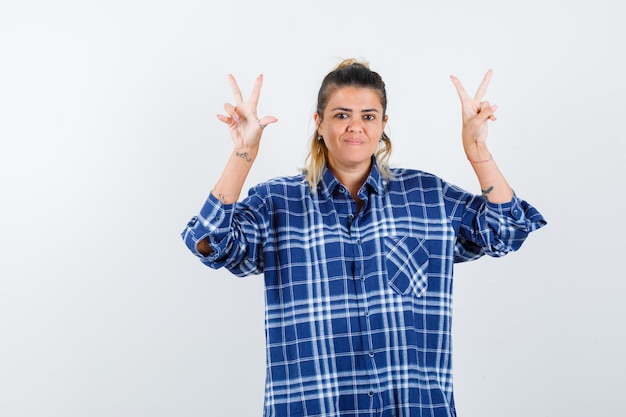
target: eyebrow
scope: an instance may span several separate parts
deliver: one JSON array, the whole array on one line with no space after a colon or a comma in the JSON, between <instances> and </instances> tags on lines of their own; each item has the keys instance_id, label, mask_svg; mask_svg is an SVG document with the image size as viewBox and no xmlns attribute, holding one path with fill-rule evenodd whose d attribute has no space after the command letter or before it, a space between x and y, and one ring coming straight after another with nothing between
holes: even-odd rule
<instances>
[{"instance_id":1,"label":"eyebrow","mask_svg":"<svg viewBox=\"0 0 626 417\"><path fill-rule=\"evenodd\" d=\"M353 110L348 108L338 107L334 108L330 111L336 111L353 112ZM378 113L379 112L377 109L373 108L371 109L365 109L361 110L361 113L365 113L374 112Z\"/></svg>"}]
</instances>

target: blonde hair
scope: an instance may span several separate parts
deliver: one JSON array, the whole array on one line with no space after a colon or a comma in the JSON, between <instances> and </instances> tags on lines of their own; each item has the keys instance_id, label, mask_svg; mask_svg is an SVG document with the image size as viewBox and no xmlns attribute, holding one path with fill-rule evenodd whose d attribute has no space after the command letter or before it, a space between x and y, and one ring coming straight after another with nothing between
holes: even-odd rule
<instances>
[{"instance_id":1,"label":"blonde hair","mask_svg":"<svg viewBox=\"0 0 626 417\"><path fill-rule=\"evenodd\" d=\"M386 117L387 99L385 85L379 74L370 70L368 62L360 62L354 59L345 59L335 69L325 76L319 91L316 112L320 120L323 118L324 111L333 92L343 87L352 86L372 89L379 94L383 110L383 117ZM315 190L328 161L328 149L323 140L319 140L317 130L310 139L311 143L309 152L305 160L305 166L302 170L311 189ZM383 178L391 179L391 172L389 166L389 160L392 149L391 139L383 131L378 148L375 154L377 164Z\"/></svg>"}]
</instances>

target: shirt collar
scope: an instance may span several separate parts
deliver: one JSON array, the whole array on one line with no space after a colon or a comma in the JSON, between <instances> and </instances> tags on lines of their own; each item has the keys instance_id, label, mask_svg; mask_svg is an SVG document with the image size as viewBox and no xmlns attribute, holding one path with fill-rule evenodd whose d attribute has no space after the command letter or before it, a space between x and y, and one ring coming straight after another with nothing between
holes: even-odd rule
<instances>
[{"instance_id":1,"label":"shirt collar","mask_svg":"<svg viewBox=\"0 0 626 417\"><path fill-rule=\"evenodd\" d=\"M365 182L365 186L371 191L375 192L382 195L385 187L383 179L378 168L375 156L372 156L372 168ZM326 195L331 195L334 191L336 187L341 186L341 184L328 168L328 165L324 169L320 183L321 192Z\"/></svg>"}]
</instances>

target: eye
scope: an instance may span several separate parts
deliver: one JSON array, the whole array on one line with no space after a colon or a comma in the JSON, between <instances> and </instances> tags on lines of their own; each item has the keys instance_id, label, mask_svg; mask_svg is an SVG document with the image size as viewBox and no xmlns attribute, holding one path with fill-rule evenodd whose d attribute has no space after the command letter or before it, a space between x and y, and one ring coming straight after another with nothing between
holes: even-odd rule
<instances>
[{"instance_id":1,"label":"eye","mask_svg":"<svg viewBox=\"0 0 626 417\"><path fill-rule=\"evenodd\" d=\"M372 121L376 119L375 115L373 114L367 114L363 116L364 119L370 121Z\"/></svg>"},{"instance_id":2,"label":"eye","mask_svg":"<svg viewBox=\"0 0 626 417\"><path fill-rule=\"evenodd\" d=\"M338 119L345 119L349 117L346 113L336 113L334 117Z\"/></svg>"}]
</instances>

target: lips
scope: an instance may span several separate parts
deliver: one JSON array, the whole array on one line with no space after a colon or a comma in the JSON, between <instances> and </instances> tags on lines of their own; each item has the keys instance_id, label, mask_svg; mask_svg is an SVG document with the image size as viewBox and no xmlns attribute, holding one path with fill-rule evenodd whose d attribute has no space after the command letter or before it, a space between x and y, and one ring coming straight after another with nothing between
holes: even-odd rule
<instances>
[{"instance_id":1,"label":"lips","mask_svg":"<svg viewBox=\"0 0 626 417\"><path fill-rule=\"evenodd\" d=\"M364 142L366 141L359 138L347 138L343 141L349 144L353 144L358 145L366 143Z\"/></svg>"}]
</instances>

